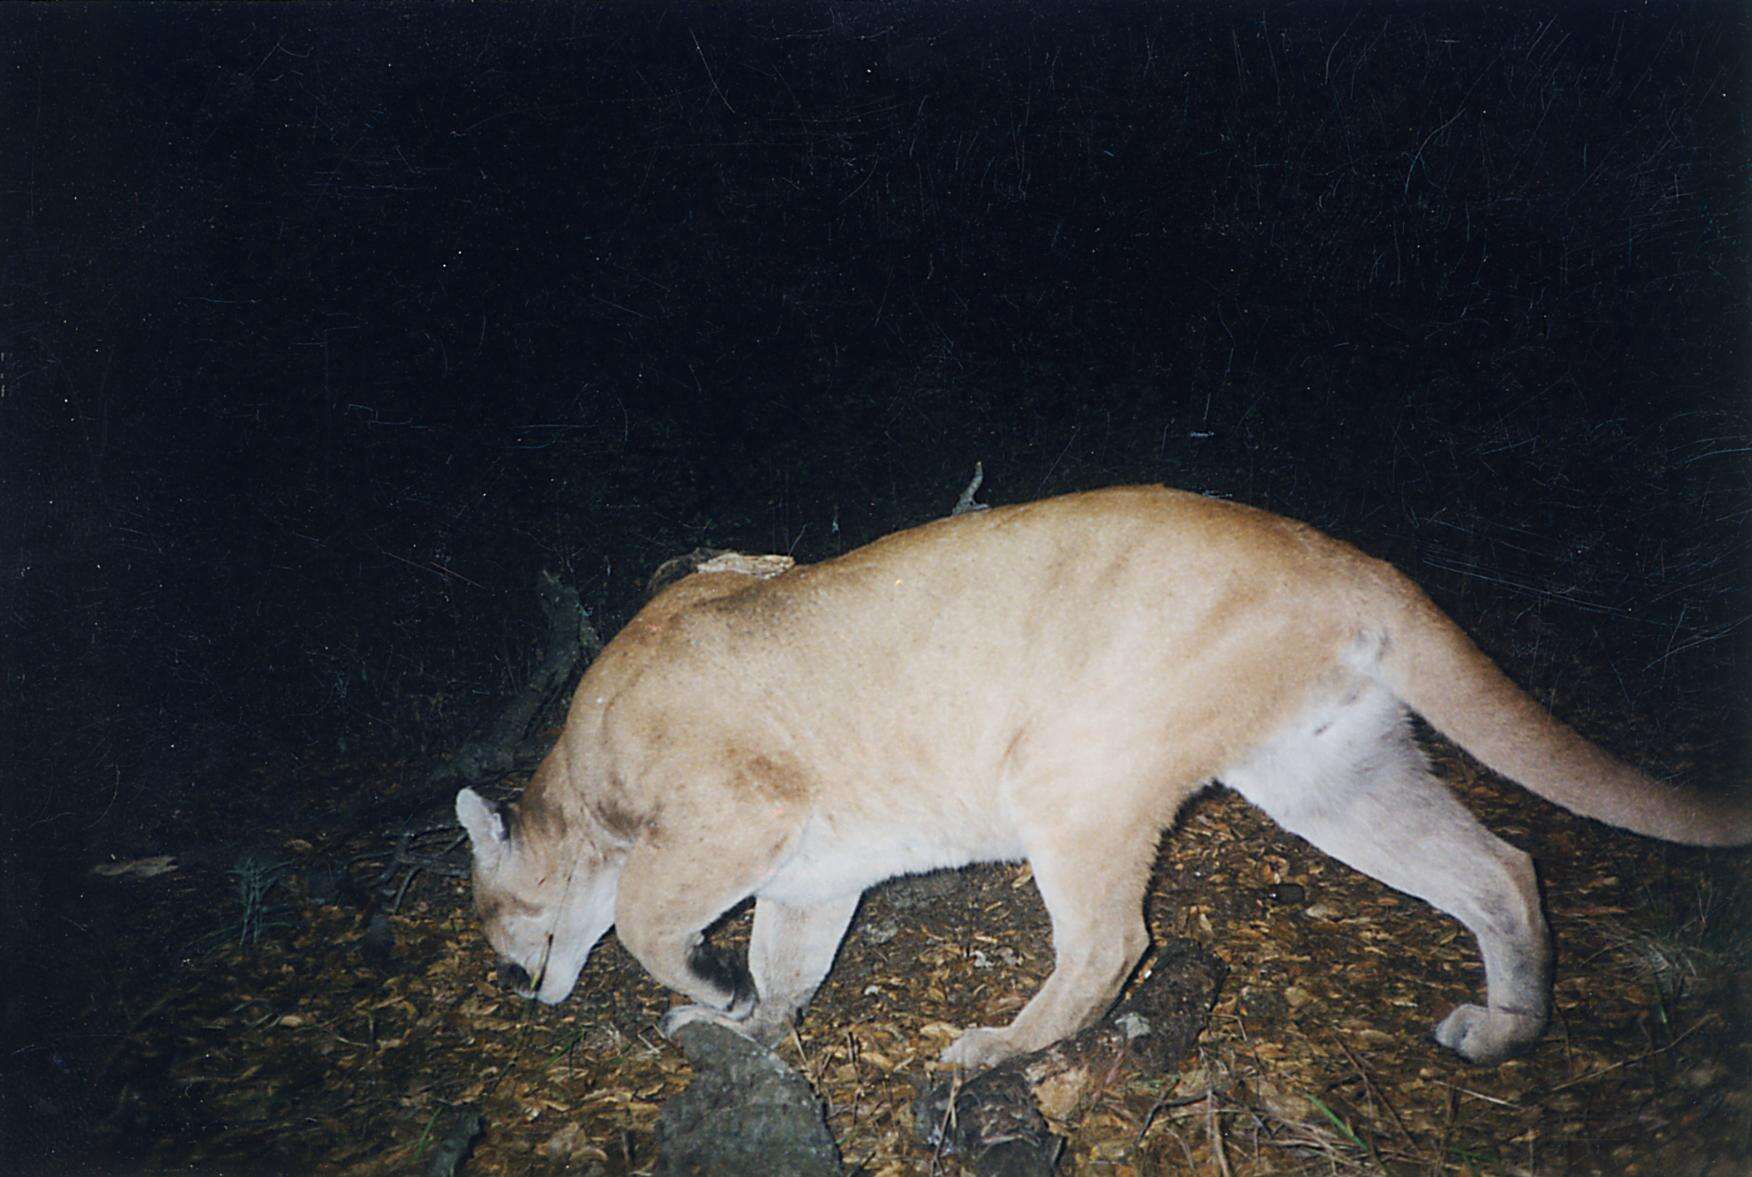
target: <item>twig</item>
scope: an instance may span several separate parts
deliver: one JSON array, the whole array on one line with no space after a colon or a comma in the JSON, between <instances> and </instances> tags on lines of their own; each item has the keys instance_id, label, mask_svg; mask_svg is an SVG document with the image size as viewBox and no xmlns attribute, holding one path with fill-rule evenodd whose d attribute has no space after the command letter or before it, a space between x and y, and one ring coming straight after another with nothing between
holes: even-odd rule
<instances>
[{"instance_id":1,"label":"twig","mask_svg":"<svg viewBox=\"0 0 1752 1177\"><path fill-rule=\"evenodd\" d=\"M387 896L389 887L397 874L406 868L407 873L396 889L388 910L392 913L397 911L416 876L423 871L450 878L466 878L470 868L450 865L445 859L466 840L466 833L458 833L455 826L438 825L417 830L405 829L395 836L396 842L388 863L377 879L375 890ZM410 847L415 838L428 836L433 833L445 833L451 838L436 855L417 854Z\"/></svg>"},{"instance_id":2,"label":"twig","mask_svg":"<svg viewBox=\"0 0 1752 1177\"><path fill-rule=\"evenodd\" d=\"M1397 1111L1375 1085L1354 1054L1338 1036L1328 1031L1329 1037L1344 1054L1351 1064L1369 1097L1386 1109L1399 1133L1409 1149L1415 1150L1416 1145Z\"/></svg>"},{"instance_id":3,"label":"twig","mask_svg":"<svg viewBox=\"0 0 1752 1177\"><path fill-rule=\"evenodd\" d=\"M950 1135L954 1131L955 1123L956 1101L963 1081L963 1072L959 1066L952 1071L950 1086L942 1118L938 1125L937 1136L931 1159L931 1170L933 1174L940 1171L942 1154Z\"/></svg>"},{"instance_id":4,"label":"twig","mask_svg":"<svg viewBox=\"0 0 1752 1177\"><path fill-rule=\"evenodd\" d=\"M1161 1111L1165 1108L1177 1108L1200 1102L1206 1096L1173 1097L1173 1092L1181 1077L1178 1073L1170 1077L1161 1096L1154 1102L1143 1118L1142 1124L1133 1141L1133 1148L1136 1149L1142 1142ZM1184 1140L1181 1147L1185 1147Z\"/></svg>"},{"instance_id":5,"label":"twig","mask_svg":"<svg viewBox=\"0 0 1752 1177\"><path fill-rule=\"evenodd\" d=\"M1212 1153L1222 1177L1233 1177L1232 1171L1226 1156L1223 1140L1216 1113L1216 1093L1213 1087L1208 1093L1206 1099L1206 1127Z\"/></svg>"},{"instance_id":6,"label":"twig","mask_svg":"<svg viewBox=\"0 0 1752 1177\"><path fill-rule=\"evenodd\" d=\"M1526 1105L1449 1083L1445 1085L1453 1092L1470 1096L1495 1105L1520 1110Z\"/></svg>"},{"instance_id":7,"label":"twig","mask_svg":"<svg viewBox=\"0 0 1752 1177\"><path fill-rule=\"evenodd\" d=\"M988 505L975 501L975 495L983 480L983 463L977 460L973 477L961 493L955 506L951 512L952 516L988 509Z\"/></svg>"},{"instance_id":8,"label":"twig","mask_svg":"<svg viewBox=\"0 0 1752 1177\"><path fill-rule=\"evenodd\" d=\"M1719 1020L1719 1014L1712 1011L1664 1046L1653 1048L1546 1089L1545 1095L1550 1095L1587 1081L1593 1080L1620 1068L1647 1060L1671 1050L1704 1026Z\"/></svg>"}]
</instances>

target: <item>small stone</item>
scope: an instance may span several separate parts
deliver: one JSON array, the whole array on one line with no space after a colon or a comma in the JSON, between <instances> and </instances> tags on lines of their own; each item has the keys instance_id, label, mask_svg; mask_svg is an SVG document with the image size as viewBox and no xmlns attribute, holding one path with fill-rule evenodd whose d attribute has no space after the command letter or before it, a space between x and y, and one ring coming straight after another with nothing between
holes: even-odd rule
<instances>
[{"instance_id":1,"label":"small stone","mask_svg":"<svg viewBox=\"0 0 1752 1177\"><path fill-rule=\"evenodd\" d=\"M1128 1042L1152 1033L1152 1027L1148 1019L1136 1012L1128 1012L1115 1019L1114 1024L1121 1030Z\"/></svg>"}]
</instances>

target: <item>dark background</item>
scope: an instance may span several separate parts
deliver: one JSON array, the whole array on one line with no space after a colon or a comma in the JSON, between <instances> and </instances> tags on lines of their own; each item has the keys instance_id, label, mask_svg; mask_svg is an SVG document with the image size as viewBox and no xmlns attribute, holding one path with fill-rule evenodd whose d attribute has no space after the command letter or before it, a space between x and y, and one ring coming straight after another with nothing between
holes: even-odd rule
<instances>
[{"instance_id":1,"label":"dark background","mask_svg":"<svg viewBox=\"0 0 1752 1177\"><path fill-rule=\"evenodd\" d=\"M317 831L353 797L416 776L487 721L537 657L541 571L574 584L605 636L627 618L658 561L700 543L816 559L948 511L980 460L993 504L1119 482L1170 482L1298 515L1401 564L1541 698L1632 759L1722 781L1740 776L1747 715L1747 517L1746 20L1742 5L1001 4L13 7L0 12L0 820L9 967L50 968L92 862L246 841L267 824Z\"/></svg>"}]
</instances>

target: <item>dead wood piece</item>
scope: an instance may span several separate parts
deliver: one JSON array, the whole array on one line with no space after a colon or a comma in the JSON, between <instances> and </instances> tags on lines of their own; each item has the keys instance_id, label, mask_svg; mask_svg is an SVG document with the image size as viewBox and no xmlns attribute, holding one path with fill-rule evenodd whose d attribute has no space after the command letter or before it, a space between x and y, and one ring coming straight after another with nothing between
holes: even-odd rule
<instances>
[{"instance_id":1,"label":"dead wood piece","mask_svg":"<svg viewBox=\"0 0 1752 1177\"><path fill-rule=\"evenodd\" d=\"M651 575L647 583L647 596L654 596L670 584L696 573L734 573L764 580L782 574L794 566L795 560L787 555L742 553L727 549L701 547L664 561Z\"/></svg>"},{"instance_id":2,"label":"dead wood piece","mask_svg":"<svg viewBox=\"0 0 1752 1177\"><path fill-rule=\"evenodd\" d=\"M1083 1033L1092 1036L1112 1026L1127 1034L1126 1053L1135 1069L1157 1073L1189 1054L1202 1032L1228 970L1228 965L1194 940L1176 939L1168 941L1147 965L1132 993L1119 1003L1104 1024Z\"/></svg>"},{"instance_id":3,"label":"dead wood piece","mask_svg":"<svg viewBox=\"0 0 1752 1177\"><path fill-rule=\"evenodd\" d=\"M691 1175L767 1177L771 1174L838 1175L842 1170L836 1146L826 1126L821 1103L808 1082L769 1050L723 1026L699 1021L679 1028L672 1037L695 1067L696 1075L686 1090L666 1103L660 1113L656 1134L659 1153L654 1172L660 1177Z\"/></svg>"},{"instance_id":4,"label":"dead wood piece","mask_svg":"<svg viewBox=\"0 0 1752 1177\"><path fill-rule=\"evenodd\" d=\"M697 547L691 551L670 558L664 561L650 574L645 587L647 599L656 595L664 588L698 571L701 565L715 558L733 553L728 549Z\"/></svg>"},{"instance_id":5,"label":"dead wood piece","mask_svg":"<svg viewBox=\"0 0 1752 1177\"><path fill-rule=\"evenodd\" d=\"M1125 1072L1159 1073L1190 1052L1206 1022L1228 966L1193 941L1177 940L1166 945L1149 964L1133 993L1102 1022L1042 1050L1014 1058L973 1076L958 1086L949 1080L936 1085L920 1098L915 1110L915 1130L933 1148L945 1131L947 1149L961 1155L977 1174L1049 1173L1061 1142L1055 1131L1063 1132L1101 1091Z\"/></svg>"},{"instance_id":6,"label":"dead wood piece","mask_svg":"<svg viewBox=\"0 0 1752 1177\"><path fill-rule=\"evenodd\" d=\"M524 687L509 700L482 736L466 745L436 769L434 780L449 785L482 783L503 776L519 764L547 750L528 746L532 725L546 704L558 696L581 663L587 663L602 647L602 640L591 624L575 589L548 573L543 573L537 589L547 625L541 655Z\"/></svg>"},{"instance_id":7,"label":"dead wood piece","mask_svg":"<svg viewBox=\"0 0 1752 1177\"><path fill-rule=\"evenodd\" d=\"M976 461L974 474L969 484L964 488L951 512L952 516L990 509L988 504L977 502L974 497L983 481L983 462Z\"/></svg>"},{"instance_id":8,"label":"dead wood piece","mask_svg":"<svg viewBox=\"0 0 1752 1177\"><path fill-rule=\"evenodd\" d=\"M1041 1177L1052 1172L1063 1141L1051 1130L1035 1103L1028 1081L1020 1070L1005 1064L981 1073L958 1087L953 1081L936 1084L915 1104L915 1131L929 1145L960 1156L972 1171L985 1177Z\"/></svg>"},{"instance_id":9,"label":"dead wood piece","mask_svg":"<svg viewBox=\"0 0 1752 1177\"><path fill-rule=\"evenodd\" d=\"M771 578L791 569L796 564L792 557L779 554L752 554L733 552L723 552L699 565L697 571L703 573L732 573L749 576L762 580Z\"/></svg>"}]
</instances>

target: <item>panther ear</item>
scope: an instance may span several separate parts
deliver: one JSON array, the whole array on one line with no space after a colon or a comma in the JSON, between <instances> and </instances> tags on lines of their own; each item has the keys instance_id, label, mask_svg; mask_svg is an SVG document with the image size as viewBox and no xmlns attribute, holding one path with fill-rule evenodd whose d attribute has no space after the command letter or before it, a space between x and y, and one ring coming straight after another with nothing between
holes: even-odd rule
<instances>
[{"instance_id":1,"label":"panther ear","mask_svg":"<svg viewBox=\"0 0 1752 1177\"><path fill-rule=\"evenodd\" d=\"M469 836L473 853L478 865L488 867L496 865L507 851L509 843L509 835L502 810L467 787L458 792L456 800L456 813L460 823Z\"/></svg>"}]
</instances>

